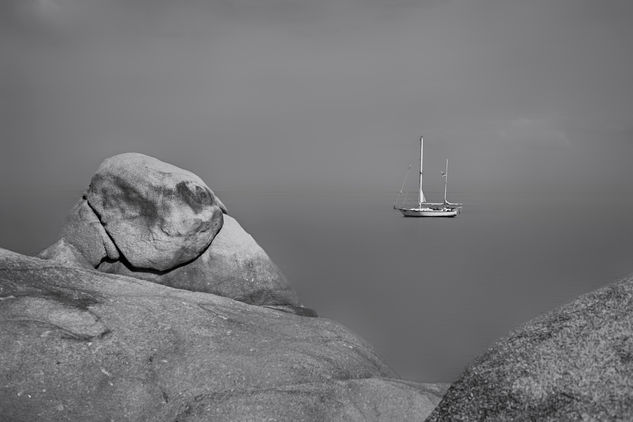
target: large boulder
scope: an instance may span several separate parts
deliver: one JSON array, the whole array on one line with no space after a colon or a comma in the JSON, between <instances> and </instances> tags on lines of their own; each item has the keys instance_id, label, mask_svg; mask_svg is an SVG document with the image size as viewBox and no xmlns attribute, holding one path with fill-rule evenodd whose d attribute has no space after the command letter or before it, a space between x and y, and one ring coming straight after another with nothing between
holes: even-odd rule
<instances>
[{"instance_id":1,"label":"large boulder","mask_svg":"<svg viewBox=\"0 0 633 422\"><path fill-rule=\"evenodd\" d=\"M125 153L104 160L91 180L86 196L87 203L97 216L103 227L125 260L134 267L161 271L168 270L197 258L210 244L222 225L223 217L220 203L207 185L195 174L145 155L134 153Z\"/></svg>"},{"instance_id":2,"label":"large boulder","mask_svg":"<svg viewBox=\"0 0 633 422\"><path fill-rule=\"evenodd\" d=\"M40 257L85 268L97 268L101 271L132 276L182 289L212 293L257 305L278 306L285 310L302 314L314 315L313 311L302 307L297 295L281 272L265 252L234 218L227 215L226 207L199 177L187 171L142 154L128 153L106 159L92 178L87 192L71 210L58 242L40 253Z\"/></svg>"},{"instance_id":3,"label":"large boulder","mask_svg":"<svg viewBox=\"0 0 633 422\"><path fill-rule=\"evenodd\" d=\"M187 264L166 272L144 271L133 268L122 261L104 261L97 267L101 271L127 275L182 289L212 293L248 303L260 305L288 305L299 307L300 303L297 295L278 268L265 252L234 218L225 214L223 226L210 247L197 259Z\"/></svg>"},{"instance_id":4,"label":"large boulder","mask_svg":"<svg viewBox=\"0 0 633 422\"><path fill-rule=\"evenodd\" d=\"M580 297L571 303L531 321L498 342L471 366L465 372L450 388L447 394L429 420L434 421L454 420L458 421L483 420L497 421L518 420L556 421L565 420L633 420L633 277Z\"/></svg>"},{"instance_id":5,"label":"large boulder","mask_svg":"<svg viewBox=\"0 0 633 422\"><path fill-rule=\"evenodd\" d=\"M348 420L418 421L425 418L442 395L443 388L397 381L393 373L368 345L334 322L318 318L307 318L206 293L185 291L134 278L66 265L60 262L27 257L0 249L0 410L3 420L20 421L208 421L257 420L297 421Z\"/></svg>"}]
</instances>

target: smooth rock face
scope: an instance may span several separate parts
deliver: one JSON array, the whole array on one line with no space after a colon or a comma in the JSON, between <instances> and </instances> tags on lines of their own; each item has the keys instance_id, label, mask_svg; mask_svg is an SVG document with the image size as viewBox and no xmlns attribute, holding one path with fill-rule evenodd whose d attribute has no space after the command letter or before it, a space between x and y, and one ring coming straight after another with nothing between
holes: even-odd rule
<instances>
[{"instance_id":1,"label":"smooth rock face","mask_svg":"<svg viewBox=\"0 0 633 422\"><path fill-rule=\"evenodd\" d=\"M248 303L260 305L286 305L301 306L298 297L281 272L264 251L233 217L225 215L223 226L210 247L197 259L187 264L166 272L159 273L132 269L121 261L103 262L97 269L106 272L127 275L182 289L212 293Z\"/></svg>"},{"instance_id":2,"label":"smooth rock face","mask_svg":"<svg viewBox=\"0 0 633 422\"><path fill-rule=\"evenodd\" d=\"M61 239L53 245L40 253L41 258L52 259L67 263L74 262L82 266L94 268L105 258L116 259L120 257L118 251L96 215L88 204L86 200L82 198L73 207L67 217L61 233Z\"/></svg>"},{"instance_id":3,"label":"smooth rock face","mask_svg":"<svg viewBox=\"0 0 633 422\"><path fill-rule=\"evenodd\" d=\"M138 153L126 153L106 159L100 166L91 181L86 196L87 202L97 216L103 227L127 262L134 267L165 271L195 259L208 247L222 226L223 220L221 206L214 194L199 177L188 171Z\"/></svg>"},{"instance_id":4,"label":"smooth rock face","mask_svg":"<svg viewBox=\"0 0 633 422\"><path fill-rule=\"evenodd\" d=\"M633 420L633 277L583 296L557 310L535 319L496 344L470 367L450 389L429 420L434 421L454 420L459 421L482 420L497 421L520 420L550 421L575 420Z\"/></svg>"},{"instance_id":5,"label":"smooth rock face","mask_svg":"<svg viewBox=\"0 0 633 422\"><path fill-rule=\"evenodd\" d=\"M417 421L425 419L444 389L393 380L394 375L369 346L336 323L318 318L306 318L205 293L184 291L133 278L63 265L58 262L27 257L0 249L0 413L4 420L29 421L108 421L259 421L274 417L278 421L366 420Z\"/></svg>"}]
</instances>

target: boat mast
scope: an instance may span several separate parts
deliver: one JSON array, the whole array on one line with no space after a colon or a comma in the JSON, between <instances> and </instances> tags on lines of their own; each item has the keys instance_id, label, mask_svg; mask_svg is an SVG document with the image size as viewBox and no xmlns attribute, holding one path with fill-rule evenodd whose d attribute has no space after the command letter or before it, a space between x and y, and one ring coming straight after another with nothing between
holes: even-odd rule
<instances>
[{"instance_id":1,"label":"boat mast","mask_svg":"<svg viewBox=\"0 0 633 422\"><path fill-rule=\"evenodd\" d=\"M423 191L423 137L420 137L420 157L419 180L419 196L418 207L420 208L422 207L422 203L426 202L426 200Z\"/></svg>"},{"instance_id":2,"label":"boat mast","mask_svg":"<svg viewBox=\"0 0 633 422\"><path fill-rule=\"evenodd\" d=\"M446 161L445 170L443 174L444 180L444 204L448 204L447 199L447 188L448 168L448 159L446 159Z\"/></svg>"}]
</instances>

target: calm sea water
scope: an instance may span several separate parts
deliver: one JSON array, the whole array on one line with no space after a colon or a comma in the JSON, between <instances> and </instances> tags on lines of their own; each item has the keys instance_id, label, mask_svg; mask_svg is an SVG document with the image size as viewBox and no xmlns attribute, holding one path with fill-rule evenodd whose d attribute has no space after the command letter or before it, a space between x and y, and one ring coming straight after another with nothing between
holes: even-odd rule
<instances>
[{"instance_id":1,"label":"calm sea water","mask_svg":"<svg viewBox=\"0 0 633 422\"><path fill-rule=\"evenodd\" d=\"M336 193L236 194L220 192L233 213L277 262L298 290L304 303L325 316L342 322L368 340L402 377L422 381L452 381L474 357L484 351L493 341L532 317L571 300L581 294L616 280L633 271L633 200L610 207L612 200L592 194L590 204L585 195L493 194L454 195L453 199L465 202L464 212L455 219L406 219L391 208L393 193Z\"/></svg>"},{"instance_id":2,"label":"calm sea water","mask_svg":"<svg viewBox=\"0 0 633 422\"><path fill-rule=\"evenodd\" d=\"M615 205L612 198L593 193L559 195L519 194L454 194L452 199L465 202L464 213L454 219L405 219L391 208L394 197L391 192L340 193L312 191L276 193L218 191L233 214L274 259L297 289L306 306L316 309L321 315L341 322L368 340L403 378L429 382L453 380L474 357L484 351L493 341L532 317L633 272L633 200L620 197ZM53 191L46 197L23 192L8 201L15 206L0 208L0 246L32 255L55 240L63 219L78 193Z\"/></svg>"}]
</instances>

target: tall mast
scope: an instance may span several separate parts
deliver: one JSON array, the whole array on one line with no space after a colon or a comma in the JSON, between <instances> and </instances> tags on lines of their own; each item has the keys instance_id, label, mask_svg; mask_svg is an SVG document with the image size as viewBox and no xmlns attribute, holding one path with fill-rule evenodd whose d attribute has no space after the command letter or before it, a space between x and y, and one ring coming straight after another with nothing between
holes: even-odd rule
<instances>
[{"instance_id":1,"label":"tall mast","mask_svg":"<svg viewBox=\"0 0 633 422\"><path fill-rule=\"evenodd\" d=\"M423 137L420 137L420 158L419 179L419 201L418 205L420 209L422 207L422 203L427 201L426 200L423 191Z\"/></svg>"},{"instance_id":2,"label":"tall mast","mask_svg":"<svg viewBox=\"0 0 633 422\"><path fill-rule=\"evenodd\" d=\"M447 188L448 168L448 159L446 159L446 161L445 170L443 174L444 180L444 204L447 204Z\"/></svg>"}]
</instances>

